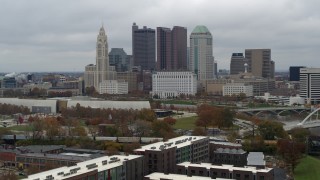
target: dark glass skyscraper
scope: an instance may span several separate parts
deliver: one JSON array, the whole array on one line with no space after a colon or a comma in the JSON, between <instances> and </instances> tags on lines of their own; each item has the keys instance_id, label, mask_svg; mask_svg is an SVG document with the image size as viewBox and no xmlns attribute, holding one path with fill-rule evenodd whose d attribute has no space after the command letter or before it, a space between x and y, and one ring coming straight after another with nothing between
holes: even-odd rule
<instances>
[{"instance_id":1,"label":"dark glass skyscraper","mask_svg":"<svg viewBox=\"0 0 320 180\"><path fill-rule=\"evenodd\" d=\"M187 70L187 29L184 27L174 26L172 30L170 28L160 27L157 28L157 70Z\"/></svg>"},{"instance_id":2,"label":"dark glass skyscraper","mask_svg":"<svg viewBox=\"0 0 320 180\"><path fill-rule=\"evenodd\" d=\"M230 74L233 75L245 72L245 64L249 62L244 58L244 57L243 53L233 53L231 58L230 69Z\"/></svg>"},{"instance_id":3,"label":"dark glass skyscraper","mask_svg":"<svg viewBox=\"0 0 320 180\"><path fill-rule=\"evenodd\" d=\"M132 30L132 55L133 53L134 66L140 66L142 71L143 70L154 70L155 68L155 58L155 30L150 28L148 28L145 26L141 29L135 24L137 23L133 23Z\"/></svg>"}]
</instances>

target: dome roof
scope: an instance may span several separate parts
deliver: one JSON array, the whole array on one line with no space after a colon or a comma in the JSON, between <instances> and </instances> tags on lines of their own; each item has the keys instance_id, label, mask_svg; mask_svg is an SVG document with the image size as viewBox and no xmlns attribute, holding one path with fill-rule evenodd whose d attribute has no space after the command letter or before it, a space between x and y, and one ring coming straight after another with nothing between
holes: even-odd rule
<instances>
[{"instance_id":1,"label":"dome roof","mask_svg":"<svg viewBox=\"0 0 320 180\"><path fill-rule=\"evenodd\" d=\"M193 33L207 33L211 34L207 27L202 25L197 25L199 26L196 26L192 32Z\"/></svg>"}]
</instances>

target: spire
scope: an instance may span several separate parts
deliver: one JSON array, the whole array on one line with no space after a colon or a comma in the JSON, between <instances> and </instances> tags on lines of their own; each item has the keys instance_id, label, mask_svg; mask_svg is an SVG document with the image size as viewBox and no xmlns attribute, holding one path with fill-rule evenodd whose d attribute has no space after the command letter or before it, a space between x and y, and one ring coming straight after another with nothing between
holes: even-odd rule
<instances>
[{"instance_id":1,"label":"spire","mask_svg":"<svg viewBox=\"0 0 320 180\"><path fill-rule=\"evenodd\" d=\"M103 22L99 32L99 35L105 35L105 32Z\"/></svg>"}]
</instances>

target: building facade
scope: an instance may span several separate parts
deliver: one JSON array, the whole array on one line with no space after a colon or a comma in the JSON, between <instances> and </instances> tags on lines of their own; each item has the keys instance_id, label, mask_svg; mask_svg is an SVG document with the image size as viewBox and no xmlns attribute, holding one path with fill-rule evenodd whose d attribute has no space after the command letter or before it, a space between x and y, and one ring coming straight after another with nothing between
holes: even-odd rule
<instances>
[{"instance_id":1,"label":"building facade","mask_svg":"<svg viewBox=\"0 0 320 180\"><path fill-rule=\"evenodd\" d=\"M144 175L143 161L144 161L142 156L134 155L130 155L128 156L105 156L85 161L77 163L72 166L66 166L59 168L31 175L26 179L56 179L67 180L71 179L76 180L81 180L86 179L90 180L103 179L117 179L126 180L143 179Z\"/></svg>"},{"instance_id":2,"label":"building facade","mask_svg":"<svg viewBox=\"0 0 320 180\"><path fill-rule=\"evenodd\" d=\"M274 78L275 66L274 60L273 62L271 59L271 49L246 49L245 52L245 57L248 61L248 72L251 72L254 76L266 78Z\"/></svg>"},{"instance_id":3,"label":"building facade","mask_svg":"<svg viewBox=\"0 0 320 180\"><path fill-rule=\"evenodd\" d=\"M253 86L251 85L246 85L243 83L231 83L223 86L223 96L228 96L244 94L247 96L245 97L252 97L253 95Z\"/></svg>"},{"instance_id":4,"label":"building facade","mask_svg":"<svg viewBox=\"0 0 320 180\"><path fill-rule=\"evenodd\" d=\"M303 68L307 68L304 66L290 66L289 69L289 81L299 81L300 79L300 69Z\"/></svg>"},{"instance_id":5,"label":"building facade","mask_svg":"<svg viewBox=\"0 0 320 180\"><path fill-rule=\"evenodd\" d=\"M184 163L177 164L176 174L184 174L190 176L201 176L215 178L237 179L243 180L247 179L248 180L273 180L274 178L273 168L265 168L261 169L254 167L235 167L232 165L213 165L209 163L202 163L198 164L187 162L182 162Z\"/></svg>"},{"instance_id":6,"label":"building facade","mask_svg":"<svg viewBox=\"0 0 320 180\"><path fill-rule=\"evenodd\" d=\"M130 57L128 57L127 53L122 49L124 48L111 48L111 50L109 54L109 65L111 66L115 66L115 70L118 72L124 72L129 70L130 66Z\"/></svg>"},{"instance_id":7,"label":"building facade","mask_svg":"<svg viewBox=\"0 0 320 180\"><path fill-rule=\"evenodd\" d=\"M157 72L152 75L152 91L151 93L153 97L158 95L158 98L171 98L180 96L182 94L187 95L185 96L191 95L195 95L197 91L197 83L196 76L194 73L187 71L178 72L180 71L175 71L169 72L163 71L161 72Z\"/></svg>"},{"instance_id":8,"label":"building facade","mask_svg":"<svg viewBox=\"0 0 320 180\"><path fill-rule=\"evenodd\" d=\"M308 104L318 104L320 101L320 68L301 68L300 71L300 97L304 98L306 99Z\"/></svg>"},{"instance_id":9,"label":"building facade","mask_svg":"<svg viewBox=\"0 0 320 180\"><path fill-rule=\"evenodd\" d=\"M233 53L231 58L230 67L230 73L231 75L235 74L244 73L245 71L245 64L249 62L244 58L243 53Z\"/></svg>"},{"instance_id":10,"label":"building facade","mask_svg":"<svg viewBox=\"0 0 320 180\"><path fill-rule=\"evenodd\" d=\"M187 29L183 27L175 26L174 26L172 30L169 28L161 27L157 27L157 69L158 71L165 70L187 70Z\"/></svg>"},{"instance_id":11,"label":"building facade","mask_svg":"<svg viewBox=\"0 0 320 180\"><path fill-rule=\"evenodd\" d=\"M94 77L94 86L96 90L98 90L101 82L102 82L108 79L107 76L108 76L109 66L108 46L107 37L105 33L104 27L101 27L99 33L97 37L96 50L96 69Z\"/></svg>"},{"instance_id":12,"label":"building facade","mask_svg":"<svg viewBox=\"0 0 320 180\"><path fill-rule=\"evenodd\" d=\"M155 30L150 28L148 28L145 26L141 29L135 24L137 23L133 23L132 30L132 50L133 56L134 66L140 66L142 71L143 70L149 70L153 71L155 68L156 57L155 44Z\"/></svg>"},{"instance_id":13,"label":"building facade","mask_svg":"<svg viewBox=\"0 0 320 180\"><path fill-rule=\"evenodd\" d=\"M201 162L208 162L209 158L209 138L204 136L182 136L176 138L170 139L165 142L160 142L147 145L135 150L135 154L144 155L145 161L145 173L148 174L155 172L174 173L177 163L188 161L196 163Z\"/></svg>"},{"instance_id":14,"label":"building facade","mask_svg":"<svg viewBox=\"0 0 320 180\"><path fill-rule=\"evenodd\" d=\"M212 49L212 36L207 27L203 26L197 26L192 32L190 36L190 70L196 74L198 80L210 80L214 78L214 59Z\"/></svg>"},{"instance_id":15,"label":"building facade","mask_svg":"<svg viewBox=\"0 0 320 180\"><path fill-rule=\"evenodd\" d=\"M128 94L128 82L124 81L125 80L120 81L116 80L106 80L100 83L100 91L99 89L100 94Z\"/></svg>"}]
</instances>

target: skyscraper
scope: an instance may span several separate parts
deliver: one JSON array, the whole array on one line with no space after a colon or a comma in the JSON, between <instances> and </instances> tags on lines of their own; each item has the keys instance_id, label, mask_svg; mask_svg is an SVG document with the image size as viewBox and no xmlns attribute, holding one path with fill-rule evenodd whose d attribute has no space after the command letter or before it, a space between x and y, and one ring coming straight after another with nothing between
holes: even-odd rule
<instances>
[{"instance_id":1,"label":"skyscraper","mask_svg":"<svg viewBox=\"0 0 320 180\"><path fill-rule=\"evenodd\" d=\"M300 96L306 99L308 104L319 104L320 100L320 68L300 68Z\"/></svg>"},{"instance_id":2,"label":"skyscraper","mask_svg":"<svg viewBox=\"0 0 320 180\"><path fill-rule=\"evenodd\" d=\"M192 32L190 38L190 70L196 74L197 74L197 79L200 80L209 80L214 78L214 59L212 51L212 36L207 27L203 26L197 26Z\"/></svg>"},{"instance_id":3,"label":"skyscraper","mask_svg":"<svg viewBox=\"0 0 320 180\"><path fill-rule=\"evenodd\" d=\"M85 68L84 79L85 83L85 87L89 87L94 86L95 90L99 92L100 92L100 87L101 83L107 80L115 80L116 78L116 74L114 66L109 66L108 46L107 39L104 28L102 26L97 37L96 50L96 65L92 64L87 65Z\"/></svg>"},{"instance_id":4,"label":"skyscraper","mask_svg":"<svg viewBox=\"0 0 320 180\"><path fill-rule=\"evenodd\" d=\"M162 27L157 27L157 70L187 70L187 29L184 27L174 26L172 30L168 28Z\"/></svg>"},{"instance_id":5,"label":"skyscraper","mask_svg":"<svg viewBox=\"0 0 320 180\"><path fill-rule=\"evenodd\" d=\"M95 80L94 85L96 90L98 90L101 82L107 80L108 78L107 79L109 69L109 65L108 46L107 37L105 33L104 27L102 26L97 37L96 50L96 71L94 79Z\"/></svg>"},{"instance_id":6,"label":"skyscraper","mask_svg":"<svg viewBox=\"0 0 320 180\"><path fill-rule=\"evenodd\" d=\"M245 52L245 58L248 59L248 71L252 73L255 76L267 78L274 78L275 65L274 61L271 60L271 49L246 49Z\"/></svg>"},{"instance_id":7,"label":"skyscraper","mask_svg":"<svg viewBox=\"0 0 320 180\"><path fill-rule=\"evenodd\" d=\"M231 58L230 67L230 74L233 75L245 72L245 64L249 62L244 58L243 53L233 53Z\"/></svg>"},{"instance_id":8,"label":"skyscraper","mask_svg":"<svg viewBox=\"0 0 320 180\"><path fill-rule=\"evenodd\" d=\"M157 69L158 71L165 70L171 70L173 69L172 54L172 34L171 29L163 27L157 27Z\"/></svg>"},{"instance_id":9,"label":"skyscraper","mask_svg":"<svg viewBox=\"0 0 320 180\"><path fill-rule=\"evenodd\" d=\"M130 64L129 59L126 52L122 49L124 48L112 48L109 54L109 65L111 66L115 66L115 68L117 72L121 72L128 71L129 69Z\"/></svg>"},{"instance_id":10,"label":"skyscraper","mask_svg":"<svg viewBox=\"0 0 320 180\"><path fill-rule=\"evenodd\" d=\"M155 68L155 60L156 62L155 54L156 56L155 49L155 30L150 28L148 28L145 26L141 29L140 30L136 24L137 23L133 23L132 30L132 49L134 64L134 66L140 66L142 71L143 70L154 70Z\"/></svg>"}]
</instances>

